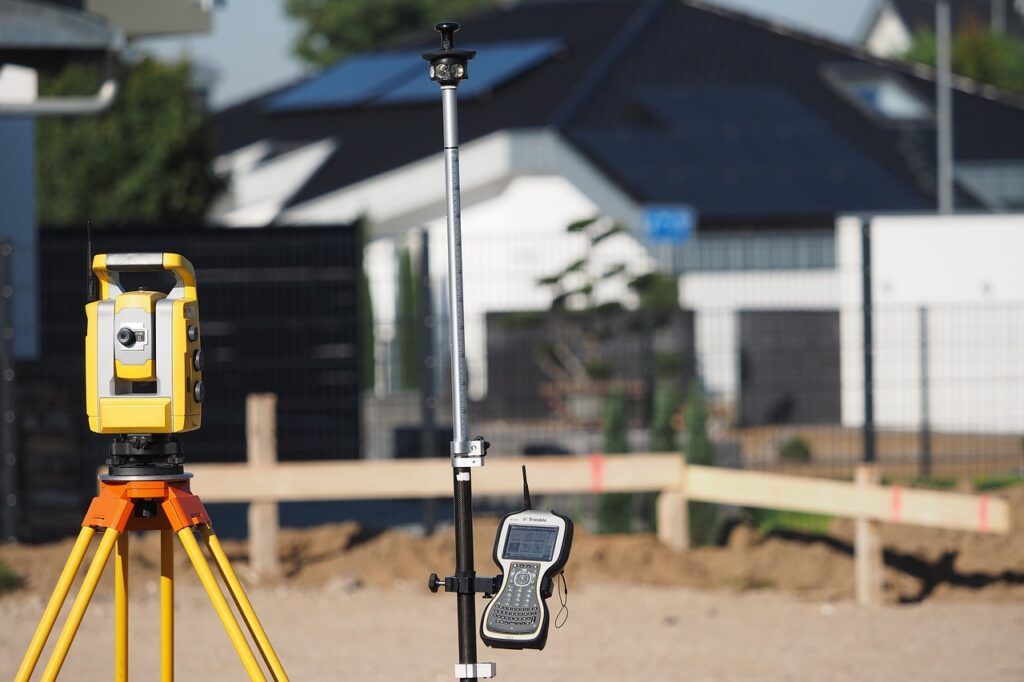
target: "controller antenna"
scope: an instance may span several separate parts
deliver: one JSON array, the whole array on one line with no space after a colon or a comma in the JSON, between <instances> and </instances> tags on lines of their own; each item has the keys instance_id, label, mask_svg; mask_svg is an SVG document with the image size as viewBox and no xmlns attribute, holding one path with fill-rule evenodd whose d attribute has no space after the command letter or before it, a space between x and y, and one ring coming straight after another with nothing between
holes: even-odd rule
<instances>
[{"instance_id":1,"label":"controller antenna","mask_svg":"<svg viewBox=\"0 0 1024 682\"><path fill-rule=\"evenodd\" d=\"M87 279L87 285L86 304L97 301L99 297L98 288L98 282L95 274L92 269L93 251L91 236L91 221L87 220L86 225L87 253L87 261L86 265Z\"/></svg>"},{"instance_id":2,"label":"controller antenna","mask_svg":"<svg viewBox=\"0 0 1024 682\"><path fill-rule=\"evenodd\" d=\"M526 466L522 465L523 485L524 510L532 509L532 502L529 488L527 478Z\"/></svg>"}]
</instances>

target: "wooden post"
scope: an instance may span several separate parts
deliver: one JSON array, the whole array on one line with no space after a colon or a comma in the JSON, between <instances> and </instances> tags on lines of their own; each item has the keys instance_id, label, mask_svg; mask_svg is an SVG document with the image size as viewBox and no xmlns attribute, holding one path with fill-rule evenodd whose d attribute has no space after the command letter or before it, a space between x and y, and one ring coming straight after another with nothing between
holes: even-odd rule
<instances>
[{"instance_id":1,"label":"wooden post","mask_svg":"<svg viewBox=\"0 0 1024 682\"><path fill-rule=\"evenodd\" d=\"M682 552L690 549L690 541L688 517L688 502L686 494L686 462L681 460L681 484L678 488L664 490L658 494L656 502L657 528L657 535L660 542L675 551Z\"/></svg>"},{"instance_id":2,"label":"wooden post","mask_svg":"<svg viewBox=\"0 0 1024 682\"><path fill-rule=\"evenodd\" d=\"M248 520L250 567L255 579L259 581L273 580L280 576L281 571L278 553L278 532L279 528L278 505L274 499L254 498L249 505ZM276 411L276 394L248 394L246 405L246 429L248 466L255 469L271 470L277 462Z\"/></svg>"},{"instance_id":3,"label":"wooden post","mask_svg":"<svg viewBox=\"0 0 1024 682\"><path fill-rule=\"evenodd\" d=\"M883 558L883 550L880 531L880 523L861 516L855 520L855 533L854 542L856 599L860 605L880 605L882 600ZM862 487L875 486L879 481L878 467L874 464L860 464L855 471L855 484Z\"/></svg>"}]
</instances>

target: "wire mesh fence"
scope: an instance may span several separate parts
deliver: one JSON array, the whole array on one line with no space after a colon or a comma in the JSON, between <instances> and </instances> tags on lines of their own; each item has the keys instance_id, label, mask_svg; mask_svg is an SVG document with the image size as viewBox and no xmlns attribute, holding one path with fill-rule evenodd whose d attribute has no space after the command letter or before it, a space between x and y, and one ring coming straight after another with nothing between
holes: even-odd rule
<instances>
[{"instance_id":1,"label":"wire mesh fence","mask_svg":"<svg viewBox=\"0 0 1024 682\"><path fill-rule=\"evenodd\" d=\"M678 276L657 275L661 256L609 222L593 220L557 235L530 232L467 233L465 287L471 430L491 440L493 454L585 454L616 451L687 451L691 438L708 436L716 465L847 478L867 451L865 359L871 357L874 449L884 477L944 479L1021 474L1024 425L1024 299L986 300L984 289L972 300L891 301L886 291L906 285L882 263L872 285L879 294L865 318L863 261L858 243L831 226L756 232L707 230L670 256ZM95 230L96 251L180 251L197 267L209 391L201 429L187 438L186 453L191 461L240 461L245 455L244 398L248 392L278 393L280 459L446 457L451 436L446 265L443 231L433 227L411 235L374 241L361 250L357 228L179 229L140 231ZM84 414L82 341L85 244L82 234L44 231L40 239L39 356L17 359L14 395L3 413L14 424L2 480L38 528L22 527L26 538L75 527L105 453L105 440L88 432ZM866 354L864 321L872 326L871 352Z\"/></svg>"},{"instance_id":2,"label":"wire mesh fence","mask_svg":"<svg viewBox=\"0 0 1024 682\"><path fill-rule=\"evenodd\" d=\"M686 449L686 407L698 389L709 413L707 426L719 465L848 478L865 455L865 346L862 283L865 273L857 242L845 249L831 226L817 230L707 233L677 253L678 275L650 284L656 260L629 234L614 234L601 241L600 252L581 234L467 236L465 244L487 268L466 268L466 330L471 392L470 425L493 442L492 452L512 454L582 454L608 451L608 413L621 400L627 413L624 441L632 451ZM1024 398L1024 302L941 301L932 296L916 304L875 301L870 307L874 449L884 476L897 479L974 477L1023 473ZM370 457L418 456L429 440L431 452L444 453L449 422L446 302L443 233L431 230L381 245L367 261L375 309L375 382L366 396L364 455ZM667 307L651 292L667 284L674 304ZM426 412L437 426L434 437L421 428ZM894 286L890 281L876 281L875 288ZM420 354L426 336L432 349Z\"/></svg>"},{"instance_id":3,"label":"wire mesh fence","mask_svg":"<svg viewBox=\"0 0 1024 682\"><path fill-rule=\"evenodd\" d=\"M281 460L358 457L360 437L358 287L360 266L357 229L351 227L234 229L177 226L139 229L93 229L94 253L173 252L184 254L196 267L207 390L200 429L181 437L187 461L244 461L246 455L245 400L248 393L273 392L279 396L278 433ZM91 433L86 420L84 376L85 298L87 251L84 231L56 230L41 232L38 255L44 272L39 290L40 350L37 356L18 359L13 415L17 436L17 486L21 491L22 537L47 536L49 528L73 528L95 486L95 473L106 457L109 438ZM126 288L168 288L171 282L126 272L121 279Z\"/></svg>"}]
</instances>

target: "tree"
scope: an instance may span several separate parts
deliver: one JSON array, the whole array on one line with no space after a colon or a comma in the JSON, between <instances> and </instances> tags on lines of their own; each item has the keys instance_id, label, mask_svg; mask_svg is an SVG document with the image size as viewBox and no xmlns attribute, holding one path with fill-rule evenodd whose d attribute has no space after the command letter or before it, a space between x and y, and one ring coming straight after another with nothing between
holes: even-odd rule
<instances>
[{"instance_id":1,"label":"tree","mask_svg":"<svg viewBox=\"0 0 1024 682\"><path fill-rule=\"evenodd\" d=\"M97 116L48 118L40 119L37 130L37 166L40 223L61 225L80 224L87 220L102 223L129 223L188 222L202 220L225 182L212 171L214 149L210 124L190 85L190 65L186 62L166 64L147 58L124 67L118 98L109 110ZM42 85L47 95L73 95L97 89L100 76L94 69L74 65Z\"/></svg>"},{"instance_id":2,"label":"tree","mask_svg":"<svg viewBox=\"0 0 1024 682\"><path fill-rule=\"evenodd\" d=\"M957 35L952 46L952 69L956 73L1010 92L1024 92L1024 41L1014 36L1004 33L985 31L977 27L971 27ZM936 62L936 36L930 31L921 31L915 34L913 43L903 58L933 66Z\"/></svg>"},{"instance_id":3,"label":"tree","mask_svg":"<svg viewBox=\"0 0 1024 682\"><path fill-rule=\"evenodd\" d=\"M714 446L707 432L708 414L702 388L695 380L690 389L685 410L686 436L684 451L687 462L691 464L712 466L715 459ZM713 504L701 502L689 502L689 521L691 542L696 546L713 544L717 521L717 510Z\"/></svg>"},{"instance_id":4,"label":"tree","mask_svg":"<svg viewBox=\"0 0 1024 682\"><path fill-rule=\"evenodd\" d=\"M361 354L361 384L363 392L372 392L375 388L376 371L375 362L375 320L371 292L365 262L366 245L370 231L369 221L365 216L361 216L356 222L355 228L358 232L360 261L361 265L358 282L359 314L360 334L359 339Z\"/></svg>"},{"instance_id":5,"label":"tree","mask_svg":"<svg viewBox=\"0 0 1024 682\"><path fill-rule=\"evenodd\" d=\"M397 334L401 386L405 389L415 389L419 387L420 351L419 343L418 290L410 249L406 247L402 249L399 258L399 271L397 313Z\"/></svg>"},{"instance_id":6,"label":"tree","mask_svg":"<svg viewBox=\"0 0 1024 682\"><path fill-rule=\"evenodd\" d=\"M495 0L286 0L286 12L303 26L293 45L293 54L312 66L323 67L333 64L351 53L375 49L388 42L411 32L431 27L439 20L454 17L495 4Z\"/></svg>"},{"instance_id":7,"label":"tree","mask_svg":"<svg viewBox=\"0 0 1024 682\"><path fill-rule=\"evenodd\" d=\"M653 416L650 429L650 452L670 452L677 451L676 433L673 419L680 402L676 388L668 383L657 386L654 396L654 403Z\"/></svg>"}]
</instances>

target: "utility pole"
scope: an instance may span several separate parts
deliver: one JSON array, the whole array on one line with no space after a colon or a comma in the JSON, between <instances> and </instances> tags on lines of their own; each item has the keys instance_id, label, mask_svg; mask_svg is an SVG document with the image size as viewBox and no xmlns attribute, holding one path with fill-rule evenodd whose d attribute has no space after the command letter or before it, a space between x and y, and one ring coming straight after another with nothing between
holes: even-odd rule
<instances>
[{"instance_id":1,"label":"utility pole","mask_svg":"<svg viewBox=\"0 0 1024 682\"><path fill-rule=\"evenodd\" d=\"M937 59L936 98L937 171L938 213L943 214L951 214L954 210L953 183L953 148L951 70L951 21L949 0L936 0L936 55Z\"/></svg>"}]
</instances>

